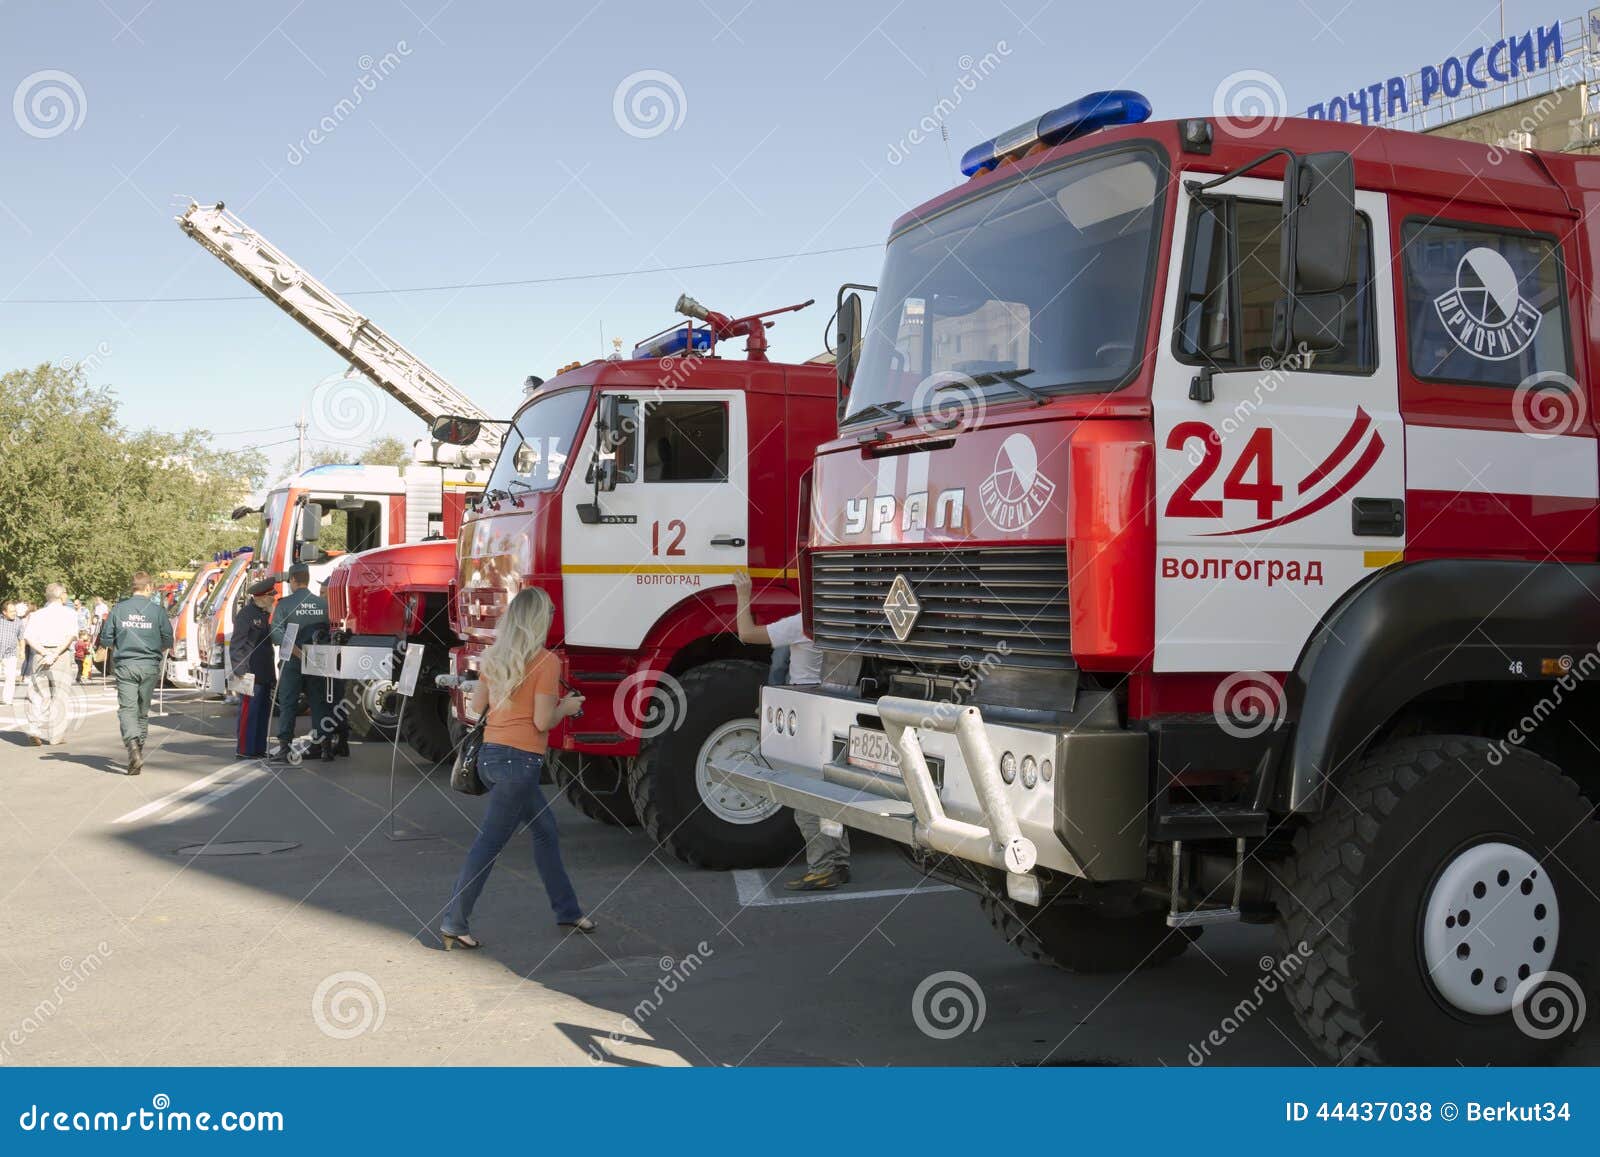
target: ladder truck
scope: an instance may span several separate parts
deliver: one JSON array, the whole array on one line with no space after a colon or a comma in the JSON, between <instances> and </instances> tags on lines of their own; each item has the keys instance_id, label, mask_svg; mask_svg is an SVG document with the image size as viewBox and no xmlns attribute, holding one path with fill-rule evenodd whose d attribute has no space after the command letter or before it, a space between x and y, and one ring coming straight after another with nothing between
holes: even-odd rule
<instances>
[{"instance_id":1,"label":"ladder truck","mask_svg":"<svg viewBox=\"0 0 1600 1157\"><path fill-rule=\"evenodd\" d=\"M177 220L184 232L348 363L351 376L363 376L430 426L446 414L479 422L479 434L465 447L418 439L412 462L403 467L335 463L304 470L275 484L259 505L237 508L236 519L259 512L263 523L249 578L281 575L296 561L311 565L314 584L324 580L337 646L311 649L308 662L356 683L352 725L360 735L384 734L395 726L389 661L398 643L421 642L441 669L454 637L448 631L446 596L455 568L454 539L469 499L481 491L501 445L500 427L464 393L219 202L214 205L191 204ZM450 749L448 701L428 677L419 681L418 696L401 718L409 742L428 758L439 758ZM341 511L344 515L344 551L323 543L323 529Z\"/></svg>"}]
</instances>

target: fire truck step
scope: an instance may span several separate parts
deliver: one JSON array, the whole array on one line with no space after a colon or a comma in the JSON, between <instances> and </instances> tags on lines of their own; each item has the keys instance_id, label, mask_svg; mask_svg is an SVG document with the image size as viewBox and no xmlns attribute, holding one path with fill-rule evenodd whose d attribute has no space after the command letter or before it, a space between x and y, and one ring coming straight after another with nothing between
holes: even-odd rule
<instances>
[{"instance_id":1,"label":"fire truck step","mask_svg":"<svg viewBox=\"0 0 1600 1157\"><path fill-rule=\"evenodd\" d=\"M1245 803L1169 802L1157 806L1150 838L1157 842L1185 841L1192 842L1209 839L1230 839L1240 837L1256 837L1266 834L1269 818L1267 811Z\"/></svg>"}]
</instances>

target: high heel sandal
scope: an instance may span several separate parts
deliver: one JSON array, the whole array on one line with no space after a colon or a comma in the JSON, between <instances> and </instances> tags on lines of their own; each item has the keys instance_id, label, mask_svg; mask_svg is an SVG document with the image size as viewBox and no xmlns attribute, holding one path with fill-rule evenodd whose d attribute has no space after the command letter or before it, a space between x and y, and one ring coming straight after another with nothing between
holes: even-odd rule
<instances>
[{"instance_id":1,"label":"high heel sandal","mask_svg":"<svg viewBox=\"0 0 1600 1157\"><path fill-rule=\"evenodd\" d=\"M482 943L470 934L454 934L441 931L440 935L446 952L457 949L466 950L477 950L483 947Z\"/></svg>"},{"instance_id":2,"label":"high heel sandal","mask_svg":"<svg viewBox=\"0 0 1600 1157\"><path fill-rule=\"evenodd\" d=\"M582 916L576 921L558 921L558 927L571 928L587 935L596 933L598 926L589 916Z\"/></svg>"}]
</instances>

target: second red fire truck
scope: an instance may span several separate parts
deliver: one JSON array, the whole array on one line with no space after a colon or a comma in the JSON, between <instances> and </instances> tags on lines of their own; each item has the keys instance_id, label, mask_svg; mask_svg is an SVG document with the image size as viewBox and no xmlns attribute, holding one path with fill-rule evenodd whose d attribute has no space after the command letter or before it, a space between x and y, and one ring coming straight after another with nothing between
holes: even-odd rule
<instances>
[{"instance_id":1,"label":"second red fire truck","mask_svg":"<svg viewBox=\"0 0 1600 1157\"><path fill-rule=\"evenodd\" d=\"M1600 917L1600 832L1595 823L1600 615L1600 486L1591 359L1600 358L1600 307L1591 291L1600 257L1600 169L1585 156L1515 152L1362 126L1293 120L1239 126L1217 118L1151 122L1142 96L1110 91L1056 109L968 152L970 180L896 222L869 325L852 296L840 312L840 436L820 448L808 484L803 610L824 662L821 685L764 689L760 763L714 757L712 770L746 791L897 842L923 870L976 892L997 931L1029 956L1073 970L1130 970L1174 957L1210 924L1252 920L1278 926L1285 991L1307 1034L1331 1061L1525 1063L1548 1054L1594 1004Z\"/></svg>"}]
</instances>

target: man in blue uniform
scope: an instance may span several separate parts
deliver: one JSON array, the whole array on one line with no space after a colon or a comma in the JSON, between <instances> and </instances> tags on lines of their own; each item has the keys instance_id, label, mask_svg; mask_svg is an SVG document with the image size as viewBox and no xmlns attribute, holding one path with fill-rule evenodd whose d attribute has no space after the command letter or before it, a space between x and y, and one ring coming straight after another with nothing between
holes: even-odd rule
<instances>
[{"instance_id":1,"label":"man in blue uniform","mask_svg":"<svg viewBox=\"0 0 1600 1157\"><path fill-rule=\"evenodd\" d=\"M304 689L310 704L313 728L311 737L304 753L307 758L332 758L331 737L335 729L327 696L327 681L324 677L303 674L301 645L327 633L329 622L326 600L309 589L310 573L306 564L295 564L289 571L290 593L278 602L271 619L270 635L274 645L281 647L288 627L292 624L296 627L294 648L280 666L276 700L278 715L276 731L280 746L271 758L273 762L292 762L295 724L300 693Z\"/></svg>"},{"instance_id":2,"label":"man in blue uniform","mask_svg":"<svg viewBox=\"0 0 1600 1157\"><path fill-rule=\"evenodd\" d=\"M144 747L148 731L148 716L152 695L159 677L164 656L173 647L173 630L164 606L154 597L152 583L147 573L140 570L132 576L132 593L111 608L101 635L101 645L105 647L114 670L117 692L119 729L128 753L127 775L138 775L142 771Z\"/></svg>"}]
</instances>

